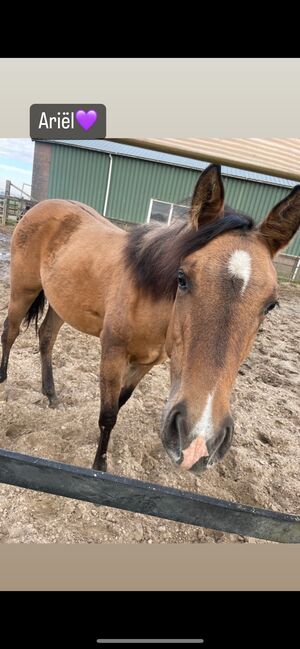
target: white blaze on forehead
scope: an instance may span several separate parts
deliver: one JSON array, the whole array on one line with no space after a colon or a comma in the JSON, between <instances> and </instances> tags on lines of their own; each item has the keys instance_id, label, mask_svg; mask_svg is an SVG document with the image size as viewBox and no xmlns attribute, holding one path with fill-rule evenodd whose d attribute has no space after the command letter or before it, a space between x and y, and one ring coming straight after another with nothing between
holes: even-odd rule
<instances>
[{"instance_id":1,"label":"white blaze on forehead","mask_svg":"<svg viewBox=\"0 0 300 649\"><path fill-rule=\"evenodd\" d=\"M241 292L244 293L249 281L251 274L251 258L248 252L241 250L235 250L232 254L229 260L228 269L232 277L235 277L243 281Z\"/></svg>"}]
</instances>

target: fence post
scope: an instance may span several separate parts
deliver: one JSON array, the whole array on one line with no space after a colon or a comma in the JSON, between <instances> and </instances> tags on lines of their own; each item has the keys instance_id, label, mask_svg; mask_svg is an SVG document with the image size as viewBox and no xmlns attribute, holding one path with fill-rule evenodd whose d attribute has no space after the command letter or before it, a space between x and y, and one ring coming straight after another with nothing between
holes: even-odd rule
<instances>
[{"instance_id":1,"label":"fence post","mask_svg":"<svg viewBox=\"0 0 300 649\"><path fill-rule=\"evenodd\" d=\"M6 180L5 191L5 197L3 203L2 226L3 225L5 225L8 217L9 200L10 194L11 182L10 180Z\"/></svg>"},{"instance_id":2,"label":"fence post","mask_svg":"<svg viewBox=\"0 0 300 649\"><path fill-rule=\"evenodd\" d=\"M300 258L299 256L295 263L292 276L292 281L295 281L297 277L298 271L300 268Z\"/></svg>"}]
</instances>

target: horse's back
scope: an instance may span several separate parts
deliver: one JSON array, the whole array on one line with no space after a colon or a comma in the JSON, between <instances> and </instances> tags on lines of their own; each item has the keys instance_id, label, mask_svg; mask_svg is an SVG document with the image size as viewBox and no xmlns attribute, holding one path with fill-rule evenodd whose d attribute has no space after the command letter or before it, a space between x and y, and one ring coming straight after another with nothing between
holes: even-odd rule
<instances>
[{"instance_id":1,"label":"horse's back","mask_svg":"<svg viewBox=\"0 0 300 649\"><path fill-rule=\"evenodd\" d=\"M92 207L78 201L74 201L70 200L65 202L70 203L76 208L82 210L89 216L93 218L97 222L102 225L109 228L114 230L115 231L119 231L119 228L110 221L103 216Z\"/></svg>"},{"instance_id":2,"label":"horse's back","mask_svg":"<svg viewBox=\"0 0 300 649\"><path fill-rule=\"evenodd\" d=\"M32 235L37 228L40 231L43 225L48 229L54 226L73 223L80 223L84 224L91 223L96 223L101 226L118 232L119 228L110 222L93 208L83 203L77 201L62 199L48 199L41 201L30 209L19 222L15 229L13 238L17 238L20 232L28 229L32 230Z\"/></svg>"},{"instance_id":3,"label":"horse's back","mask_svg":"<svg viewBox=\"0 0 300 649\"><path fill-rule=\"evenodd\" d=\"M50 199L39 203L28 211L17 225L12 238L11 259L11 287L13 292L22 294L27 291L43 289L50 304L61 318L79 330L99 336L103 321L107 292L118 286L123 267L122 252L126 236L125 231L113 225L89 206L73 201Z\"/></svg>"},{"instance_id":4,"label":"horse's back","mask_svg":"<svg viewBox=\"0 0 300 649\"><path fill-rule=\"evenodd\" d=\"M80 239L87 237L105 238L105 234L117 239L125 233L101 215L92 207L76 201L61 199L46 199L33 206L18 223L14 231L12 239L12 258L19 253L23 255L30 249L30 254L39 255L43 251L59 247L70 241L72 235L77 233Z\"/></svg>"}]
</instances>

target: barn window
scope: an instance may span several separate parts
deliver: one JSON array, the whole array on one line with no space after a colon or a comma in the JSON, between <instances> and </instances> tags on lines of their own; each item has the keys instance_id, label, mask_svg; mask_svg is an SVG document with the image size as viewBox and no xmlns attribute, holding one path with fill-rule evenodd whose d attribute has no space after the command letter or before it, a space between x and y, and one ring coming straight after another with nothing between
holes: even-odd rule
<instances>
[{"instance_id":1,"label":"barn window","mask_svg":"<svg viewBox=\"0 0 300 649\"><path fill-rule=\"evenodd\" d=\"M155 199L151 199L148 212L147 222L158 222L164 224L170 224L172 219L173 220L177 218L186 214L188 209L187 206L182 205L174 203L167 202Z\"/></svg>"}]
</instances>

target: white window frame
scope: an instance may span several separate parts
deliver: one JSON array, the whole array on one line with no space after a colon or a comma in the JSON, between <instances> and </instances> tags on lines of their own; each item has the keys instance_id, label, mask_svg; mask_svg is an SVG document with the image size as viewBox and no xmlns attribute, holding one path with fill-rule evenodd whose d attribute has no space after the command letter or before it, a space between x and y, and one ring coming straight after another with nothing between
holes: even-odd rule
<instances>
[{"instance_id":1,"label":"white window frame","mask_svg":"<svg viewBox=\"0 0 300 649\"><path fill-rule=\"evenodd\" d=\"M148 210L146 223L149 223L151 219L151 215L153 204L153 202L158 202L164 204L166 204L170 206L170 210L167 225L169 226L172 220L174 206L178 207L176 206L182 207L188 209L188 207L184 205L179 204L175 202L167 201L163 201L160 199L155 198L151 198Z\"/></svg>"}]
</instances>

